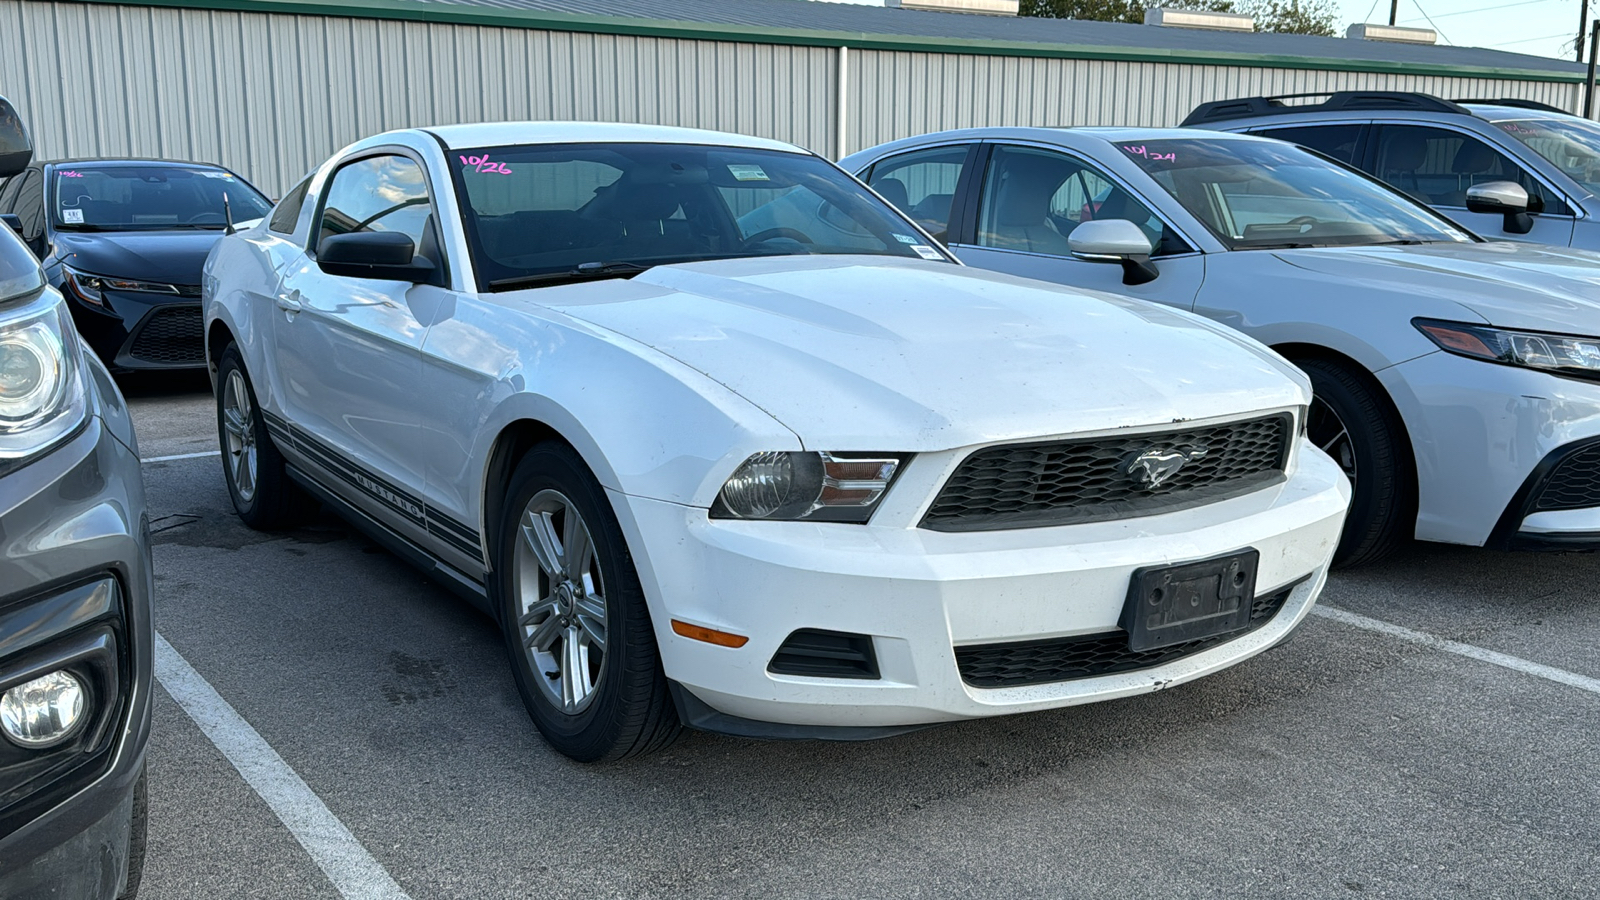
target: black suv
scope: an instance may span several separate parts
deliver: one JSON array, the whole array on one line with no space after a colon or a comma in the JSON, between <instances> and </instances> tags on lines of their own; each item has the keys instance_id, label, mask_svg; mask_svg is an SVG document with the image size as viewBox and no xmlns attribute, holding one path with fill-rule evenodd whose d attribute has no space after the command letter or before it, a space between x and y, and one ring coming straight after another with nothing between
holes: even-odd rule
<instances>
[{"instance_id":1,"label":"black suv","mask_svg":"<svg viewBox=\"0 0 1600 900\"><path fill-rule=\"evenodd\" d=\"M135 896L142 869L145 828L145 749L150 728L153 643L149 530L137 451L128 409L104 365L82 347L62 295L47 283L37 260L13 231L18 222L0 226L0 896L9 900L108 900ZM23 171L31 154L27 135L10 104L0 97L0 177Z\"/></svg>"}]
</instances>

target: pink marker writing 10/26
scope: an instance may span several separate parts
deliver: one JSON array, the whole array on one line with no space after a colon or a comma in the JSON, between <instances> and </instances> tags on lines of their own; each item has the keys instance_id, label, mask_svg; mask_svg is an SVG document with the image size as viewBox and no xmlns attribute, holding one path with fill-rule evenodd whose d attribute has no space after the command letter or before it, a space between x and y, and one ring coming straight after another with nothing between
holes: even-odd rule
<instances>
[{"instance_id":1,"label":"pink marker writing 10/26","mask_svg":"<svg viewBox=\"0 0 1600 900\"><path fill-rule=\"evenodd\" d=\"M509 175L513 172L506 163L502 162L491 161L487 154L480 156L459 156L463 165L475 167L476 173L502 174Z\"/></svg>"}]
</instances>

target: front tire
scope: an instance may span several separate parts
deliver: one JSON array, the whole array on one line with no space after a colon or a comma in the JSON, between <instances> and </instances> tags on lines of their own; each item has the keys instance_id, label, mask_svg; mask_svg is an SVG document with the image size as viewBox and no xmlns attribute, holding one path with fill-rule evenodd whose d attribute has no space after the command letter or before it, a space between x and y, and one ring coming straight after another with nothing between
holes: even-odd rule
<instances>
[{"instance_id":1,"label":"front tire","mask_svg":"<svg viewBox=\"0 0 1600 900\"><path fill-rule=\"evenodd\" d=\"M601 486L573 450L553 441L536 446L520 461L511 477L499 525L492 586L517 687L532 720L551 747L581 762L612 760L653 752L670 744L682 730L668 690L644 596L623 535Z\"/></svg>"},{"instance_id":2,"label":"front tire","mask_svg":"<svg viewBox=\"0 0 1600 900\"><path fill-rule=\"evenodd\" d=\"M147 769L141 769L133 793L126 880L122 891L118 896L118 900L135 900L139 890L146 857L148 825Z\"/></svg>"},{"instance_id":3,"label":"front tire","mask_svg":"<svg viewBox=\"0 0 1600 900\"><path fill-rule=\"evenodd\" d=\"M298 524L309 518L316 504L287 474L287 463L269 435L247 372L236 344L230 343L222 354L217 381L217 418L224 476L235 510L247 526L259 530L276 530Z\"/></svg>"},{"instance_id":4,"label":"front tire","mask_svg":"<svg viewBox=\"0 0 1600 900\"><path fill-rule=\"evenodd\" d=\"M1415 490L1405 446L1403 426L1387 404L1365 380L1339 363L1314 359L1295 362L1312 381L1314 398L1308 414L1307 437L1334 459L1352 483L1353 497L1334 560L1336 566L1351 567L1378 562L1396 550L1408 537L1415 521Z\"/></svg>"}]
</instances>

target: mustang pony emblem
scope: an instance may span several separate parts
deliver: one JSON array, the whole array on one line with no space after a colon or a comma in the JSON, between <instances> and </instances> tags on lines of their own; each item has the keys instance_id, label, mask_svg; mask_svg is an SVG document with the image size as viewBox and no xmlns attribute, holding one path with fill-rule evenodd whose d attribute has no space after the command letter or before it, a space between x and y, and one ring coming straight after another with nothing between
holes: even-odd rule
<instances>
[{"instance_id":1,"label":"mustang pony emblem","mask_svg":"<svg viewBox=\"0 0 1600 900\"><path fill-rule=\"evenodd\" d=\"M1132 458L1124 471L1139 489L1154 490L1176 473L1187 463L1205 457L1208 448L1191 446L1171 449L1154 448L1143 452Z\"/></svg>"}]
</instances>

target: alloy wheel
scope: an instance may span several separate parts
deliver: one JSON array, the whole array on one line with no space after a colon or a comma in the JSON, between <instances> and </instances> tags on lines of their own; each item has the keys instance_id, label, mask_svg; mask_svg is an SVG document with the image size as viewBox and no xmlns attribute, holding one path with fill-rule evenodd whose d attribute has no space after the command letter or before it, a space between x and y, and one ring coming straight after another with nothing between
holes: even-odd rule
<instances>
[{"instance_id":1,"label":"alloy wheel","mask_svg":"<svg viewBox=\"0 0 1600 900\"><path fill-rule=\"evenodd\" d=\"M227 463L236 490L241 500L248 504L256 494L258 461L253 414L248 388L240 371L235 369L229 372L225 383L222 401L223 421L226 438Z\"/></svg>"},{"instance_id":2,"label":"alloy wheel","mask_svg":"<svg viewBox=\"0 0 1600 900\"><path fill-rule=\"evenodd\" d=\"M1353 490L1356 485L1358 476L1354 443L1349 429L1333 408L1319 398L1313 397L1308 410L1307 437L1335 461L1348 478Z\"/></svg>"},{"instance_id":3,"label":"alloy wheel","mask_svg":"<svg viewBox=\"0 0 1600 900\"><path fill-rule=\"evenodd\" d=\"M591 704L604 677L606 644L607 609L599 559L588 525L572 501L557 490L543 490L532 497L520 518L511 581L518 595L516 605L518 633L532 673L547 699L567 715L576 715Z\"/></svg>"}]
</instances>

